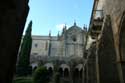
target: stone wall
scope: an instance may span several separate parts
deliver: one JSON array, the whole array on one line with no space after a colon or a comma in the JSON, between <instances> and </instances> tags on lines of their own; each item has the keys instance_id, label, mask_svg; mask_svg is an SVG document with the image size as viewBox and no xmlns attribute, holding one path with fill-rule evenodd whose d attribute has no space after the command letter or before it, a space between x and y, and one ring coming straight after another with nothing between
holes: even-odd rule
<instances>
[{"instance_id":1,"label":"stone wall","mask_svg":"<svg viewBox=\"0 0 125 83\"><path fill-rule=\"evenodd\" d=\"M120 80L117 67L116 57L116 53L114 45L114 41L112 28L110 16L106 16L103 27L101 28L103 28L101 36L101 39L99 39L98 44L99 42L97 50L98 56L97 54L98 58L98 62L99 74L99 79L100 83L120 83Z\"/></svg>"},{"instance_id":2,"label":"stone wall","mask_svg":"<svg viewBox=\"0 0 125 83\"><path fill-rule=\"evenodd\" d=\"M32 36L32 46L31 53L31 57L34 56L48 56L48 52L49 46L50 41L49 36L46 38L43 36L44 37L40 36Z\"/></svg>"},{"instance_id":3,"label":"stone wall","mask_svg":"<svg viewBox=\"0 0 125 83\"><path fill-rule=\"evenodd\" d=\"M125 0L98 0L94 2L98 2L99 1L98 5L96 5L94 6L95 9L93 11L95 10L102 9L103 11L104 18L107 18L103 21L102 32L97 39L99 41L96 41L97 45L96 52L97 52L96 57L97 55L96 62L96 70L98 71L97 74L97 82L100 83L124 83L125 81L125 65L124 54L125 56L124 49L125 48L124 46L125 44L123 43L125 39L123 38L125 38L123 33L125 33L125 28L124 30L125 24ZM89 64L89 59L87 64ZM95 6L96 6L98 7L96 8ZM93 20L92 18L91 20ZM94 19L94 16L93 17Z\"/></svg>"},{"instance_id":4,"label":"stone wall","mask_svg":"<svg viewBox=\"0 0 125 83\"><path fill-rule=\"evenodd\" d=\"M121 60L121 52L120 54L121 50L119 46L121 43L120 39L121 41L120 35L122 31L121 27L122 29L122 27L120 26L125 24L125 22L122 22L123 19L124 21L123 16L125 11L125 7L124 3L125 5L125 0L119 0L121 1L117 0L105 0L105 5L103 6L104 14L105 15L110 15L111 17L111 21L113 33L114 41L115 48L116 54L117 67L119 71L119 75L121 82L122 83L124 82L122 81L125 81L124 77L125 75L124 71L125 73L125 66L124 61Z\"/></svg>"},{"instance_id":5,"label":"stone wall","mask_svg":"<svg viewBox=\"0 0 125 83\"><path fill-rule=\"evenodd\" d=\"M105 3L104 7L103 5L104 15L110 15L111 17L112 27L114 40L115 42L116 51L117 55L117 59L119 62L119 48L118 50L119 46L119 38L120 24L122 18L123 12L125 11L125 7L124 3L125 5L125 0L119 0L121 1L117 0L105 0L104 4Z\"/></svg>"},{"instance_id":6,"label":"stone wall","mask_svg":"<svg viewBox=\"0 0 125 83\"><path fill-rule=\"evenodd\" d=\"M82 57L83 55L84 42L85 36L86 33L83 31L85 30L83 30L79 27L74 24L73 26L69 27L69 28L66 33L66 56L75 56Z\"/></svg>"}]
</instances>

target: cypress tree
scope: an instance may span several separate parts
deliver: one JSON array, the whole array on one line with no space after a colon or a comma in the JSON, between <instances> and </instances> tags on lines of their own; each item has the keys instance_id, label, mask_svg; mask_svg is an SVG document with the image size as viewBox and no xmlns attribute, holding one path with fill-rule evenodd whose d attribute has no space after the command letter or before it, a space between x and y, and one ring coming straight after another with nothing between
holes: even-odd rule
<instances>
[{"instance_id":1,"label":"cypress tree","mask_svg":"<svg viewBox=\"0 0 125 83\"><path fill-rule=\"evenodd\" d=\"M25 34L22 41L21 48L19 54L19 59L17 69L17 74L20 75L26 75L30 73L31 73L31 69L32 69L30 66L30 55L32 43L31 30L32 32L32 22L31 20L28 26Z\"/></svg>"}]
</instances>

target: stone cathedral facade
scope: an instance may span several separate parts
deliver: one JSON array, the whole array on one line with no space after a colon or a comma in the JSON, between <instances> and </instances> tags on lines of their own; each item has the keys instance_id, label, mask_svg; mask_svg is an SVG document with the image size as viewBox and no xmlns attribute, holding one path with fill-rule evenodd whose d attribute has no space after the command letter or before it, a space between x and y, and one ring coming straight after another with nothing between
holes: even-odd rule
<instances>
[{"instance_id":1,"label":"stone cathedral facade","mask_svg":"<svg viewBox=\"0 0 125 83\"><path fill-rule=\"evenodd\" d=\"M52 61L56 59L59 60L63 60L65 57L65 61L63 62L70 61L68 60L78 58L82 59L83 55L85 42L86 38L86 28L84 27L83 29L76 25L75 21L73 25L74 26L72 26L67 29L67 28L65 25L62 32L59 36L59 34L56 36L51 36L51 33L49 33L49 36L32 36L32 39L33 43L32 41L31 57L31 63L33 66L38 64L40 60L41 61L45 61L44 62L48 61Z\"/></svg>"},{"instance_id":2,"label":"stone cathedral facade","mask_svg":"<svg viewBox=\"0 0 125 83\"><path fill-rule=\"evenodd\" d=\"M68 82L73 83L71 82L78 83L82 83L83 79L83 73L82 75L83 70L83 66L84 60L83 55L84 57L84 51L86 38L87 28L85 27L81 28L74 22L73 26L72 26L68 28L65 25L62 32L59 36L59 34L56 36L51 36L51 33L49 33L49 36L32 36L32 47L31 51L30 62L34 70L39 64L45 66L49 71L53 72L53 76L57 73L59 73L60 77L59 78L61 83L65 83Z\"/></svg>"}]
</instances>

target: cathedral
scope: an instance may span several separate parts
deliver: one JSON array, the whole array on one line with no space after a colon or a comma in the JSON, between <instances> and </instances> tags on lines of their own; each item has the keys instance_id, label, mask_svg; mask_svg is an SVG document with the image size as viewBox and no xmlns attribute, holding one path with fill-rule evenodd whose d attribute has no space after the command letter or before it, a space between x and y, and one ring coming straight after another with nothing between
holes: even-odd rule
<instances>
[{"instance_id":1,"label":"cathedral","mask_svg":"<svg viewBox=\"0 0 125 83\"><path fill-rule=\"evenodd\" d=\"M51 56L51 60L53 57L53 59L58 57L58 59L66 58L70 59L68 58L82 58L83 56L84 48L86 37L86 28L84 27L83 29L76 25L75 21L74 23L75 24L67 29L67 28L65 25L64 27L61 35L58 34L57 36L51 36L51 33L49 33L49 36L32 36L32 39L33 43L32 41L31 57L31 64L36 63L37 65L38 61L39 61L43 59L46 60L43 58L48 58L49 60Z\"/></svg>"},{"instance_id":2,"label":"cathedral","mask_svg":"<svg viewBox=\"0 0 125 83\"><path fill-rule=\"evenodd\" d=\"M57 35L58 36L51 36L50 32L48 36L32 36L32 46L30 60L30 64L32 67L34 69L40 65L42 64L42 65L46 67L49 72L50 70L54 74L58 72L60 75L60 82L63 83L125 83L125 7L123 3L125 3L125 0L120 1L106 0L94 0L94 1L90 22L89 28L88 31L86 27L81 28L77 26L76 22L70 27L64 26L62 33Z\"/></svg>"},{"instance_id":3,"label":"cathedral","mask_svg":"<svg viewBox=\"0 0 125 83\"><path fill-rule=\"evenodd\" d=\"M60 75L59 80L61 80L57 83L125 83L125 4L125 0L92 0L94 1L93 6L91 17L90 19L89 30L86 30L86 27L82 28L78 27L75 21L73 26L69 27L64 26L62 33L57 35L58 36L51 36L50 32L48 36L32 36L32 45L30 61L30 65L34 68L38 66L40 64L44 65L47 69L53 73L58 72ZM0 6L1 10L0 18L1 26L0 32L1 36L0 51L0 62L1 66L0 71L0 83L12 83L12 80L16 78L15 77L13 78L16 65L16 58L18 54L18 51L20 51L19 47L21 40L21 38L25 24L27 16L28 16L29 8L28 4L29 0L17 0L15 3L15 0L8 1L6 0L6 2L2 1ZM51 83L56 83L54 82L48 82ZM21 80L20 78L16 80ZM26 78L28 77L24 77L22 78ZM14 27L12 28L9 27Z\"/></svg>"},{"instance_id":4,"label":"cathedral","mask_svg":"<svg viewBox=\"0 0 125 83\"><path fill-rule=\"evenodd\" d=\"M30 59L30 63L33 69L37 67L40 64L44 65L47 69L50 69L50 71L55 71L62 73L63 77L60 78L66 78L60 81L62 82L70 82L74 79L72 79L73 75L73 73L75 70L77 74L78 73L82 72L83 68L83 64L84 58L83 59L84 53L85 45L87 29L86 27L83 27L83 29L77 25L75 21L74 24L70 27L67 28L66 24L63 29L61 34L59 34L56 36L51 36L51 34L50 32L48 36L32 36L32 45ZM81 76L80 80L78 81L76 79L76 82L80 82L81 83L82 81L82 73L74 76L78 76L77 77Z\"/></svg>"}]
</instances>

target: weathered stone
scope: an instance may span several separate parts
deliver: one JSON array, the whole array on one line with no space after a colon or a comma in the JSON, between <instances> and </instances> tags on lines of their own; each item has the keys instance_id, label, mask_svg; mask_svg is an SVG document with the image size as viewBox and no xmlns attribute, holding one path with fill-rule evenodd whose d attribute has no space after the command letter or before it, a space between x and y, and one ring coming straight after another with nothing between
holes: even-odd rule
<instances>
[{"instance_id":1,"label":"weathered stone","mask_svg":"<svg viewBox=\"0 0 125 83\"><path fill-rule=\"evenodd\" d=\"M101 38L99 42L98 51L98 59L99 69L100 83L120 83L118 75L118 73L116 59L116 54L114 46L114 42L112 29L110 16L106 16L106 19L104 23L102 34Z\"/></svg>"},{"instance_id":2,"label":"weathered stone","mask_svg":"<svg viewBox=\"0 0 125 83\"><path fill-rule=\"evenodd\" d=\"M88 70L88 83L97 83L97 78L96 74L97 76L96 65L96 49L95 51L96 47L94 44L93 44L91 48L91 52L88 58L88 64L87 62Z\"/></svg>"},{"instance_id":3,"label":"weathered stone","mask_svg":"<svg viewBox=\"0 0 125 83\"><path fill-rule=\"evenodd\" d=\"M125 27L124 29L125 25L125 13L124 11L122 18L120 27L119 40L119 53L120 57L121 67L123 75L123 78L125 78ZM125 82L125 79L124 80Z\"/></svg>"},{"instance_id":4,"label":"weathered stone","mask_svg":"<svg viewBox=\"0 0 125 83\"><path fill-rule=\"evenodd\" d=\"M105 21L106 20L103 20L103 24L101 29L101 33L103 34L98 34L98 37L94 38L97 40L96 43L97 48L96 49L96 56L99 56L97 57L96 58L96 70L98 71L97 74L97 83L109 83L113 82L118 83L124 83L125 81L125 62L124 58L125 52L125 42L124 44L125 38L124 34L125 32L125 4L125 0L95 0L94 3L95 3L93 8L90 26L90 31L93 27L92 23L96 15L95 10L103 10L103 14L105 18L108 14L110 17L110 19ZM88 59L87 65L90 61ZM92 31L88 32L91 33L91 32ZM90 50L89 50L90 52L92 51ZM88 73L90 71L89 69Z\"/></svg>"}]
</instances>

